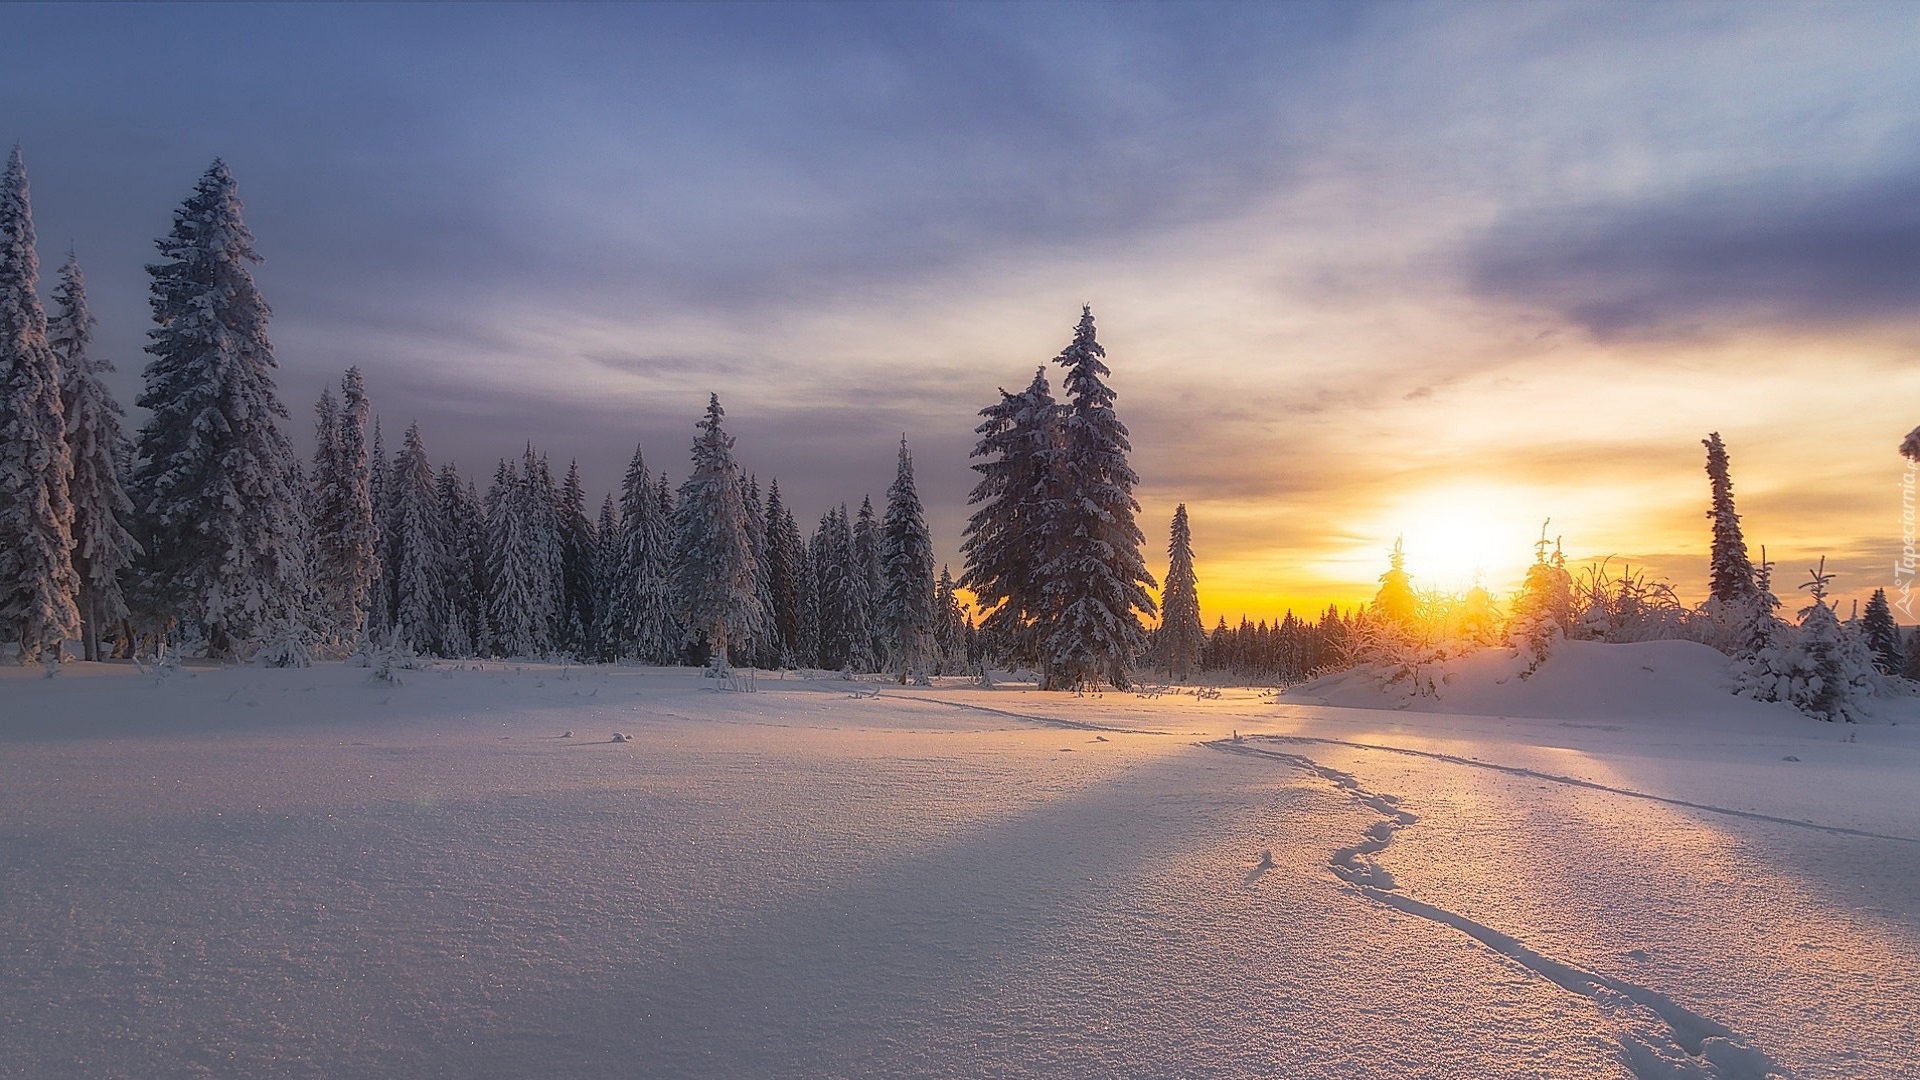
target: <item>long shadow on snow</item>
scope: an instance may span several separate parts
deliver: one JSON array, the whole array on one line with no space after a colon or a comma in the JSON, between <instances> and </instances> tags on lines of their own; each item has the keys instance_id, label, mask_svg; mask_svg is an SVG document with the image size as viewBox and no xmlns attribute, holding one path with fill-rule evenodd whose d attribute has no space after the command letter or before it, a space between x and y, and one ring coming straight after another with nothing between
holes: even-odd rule
<instances>
[{"instance_id":1,"label":"long shadow on snow","mask_svg":"<svg viewBox=\"0 0 1920 1080\"><path fill-rule=\"evenodd\" d=\"M466 1044L446 1044L447 1076L507 1077L948 1075L982 1068L998 1073L1077 1071L1069 1054L1078 1032L1049 1029L1044 1046L1022 1041L1030 1033L971 1029L983 999L994 997L1008 973L1055 953L1092 911L1111 904L1113 890L1187 836L1144 843L1128 823L1164 773L1192 774L1193 759L1153 762L907 858L861 872L859 880L755 910L735 926L678 942L664 958L627 965L608 984L588 989L568 987L534 1001ZM957 1037L969 1047L969 1064L927 1061L926 1045ZM1166 1046L1157 1071L1163 1075L1217 1071ZM530 1059L528 1034L564 1029L577 1034L563 1045L546 1044ZM606 1018L599 1026L579 1022L589 1016Z\"/></svg>"}]
</instances>

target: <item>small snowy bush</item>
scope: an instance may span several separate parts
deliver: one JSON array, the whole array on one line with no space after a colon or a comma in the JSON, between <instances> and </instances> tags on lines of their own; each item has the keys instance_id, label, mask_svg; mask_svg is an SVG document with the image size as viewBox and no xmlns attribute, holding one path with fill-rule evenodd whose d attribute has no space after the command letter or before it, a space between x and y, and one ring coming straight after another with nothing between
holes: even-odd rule
<instances>
[{"instance_id":1,"label":"small snowy bush","mask_svg":"<svg viewBox=\"0 0 1920 1080\"><path fill-rule=\"evenodd\" d=\"M1824 572L1824 557L1805 587L1812 592L1813 603L1801 611L1801 624L1794 628L1776 620L1760 627L1760 646L1736 653L1733 677L1735 694L1756 700L1784 702L1813 717L1827 721L1857 722L1865 717L1869 699L1894 692L1893 681L1875 671L1870 647L1857 626L1841 624L1825 600L1826 586L1833 576Z\"/></svg>"},{"instance_id":2,"label":"small snowy bush","mask_svg":"<svg viewBox=\"0 0 1920 1080\"><path fill-rule=\"evenodd\" d=\"M254 655L256 662L267 667L294 667L303 668L312 666L317 643L315 634L298 619L284 617L272 621L258 643Z\"/></svg>"}]
</instances>

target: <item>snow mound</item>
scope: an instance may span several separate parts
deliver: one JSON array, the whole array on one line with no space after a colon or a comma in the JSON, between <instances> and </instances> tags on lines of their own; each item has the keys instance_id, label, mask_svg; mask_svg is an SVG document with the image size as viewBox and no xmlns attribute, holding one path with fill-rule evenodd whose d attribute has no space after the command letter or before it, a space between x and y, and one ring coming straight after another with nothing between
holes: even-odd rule
<instances>
[{"instance_id":1,"label":"snow mound","mask_svg":"<svg viewBox=\"0 0 1920 1080\"><path fill-rule=\"evenodd\" d=\"M1730 692L1729 657L1708 646L1689 641L1665 640L1625 644L1578 641L1559 641L1546 661L1528 676L1523 661L1506 648L1488 648L1426 666L1417 681L1431 684L1433 694L1415 694L1416 679L1403 667L1367 665L1295 686L1283 694L1282 701L1342 707L1575 720L1617 720L1652 716L1781 717L1799 715L1786 706L1740 699Z\"/></svg>"}]
</instances>

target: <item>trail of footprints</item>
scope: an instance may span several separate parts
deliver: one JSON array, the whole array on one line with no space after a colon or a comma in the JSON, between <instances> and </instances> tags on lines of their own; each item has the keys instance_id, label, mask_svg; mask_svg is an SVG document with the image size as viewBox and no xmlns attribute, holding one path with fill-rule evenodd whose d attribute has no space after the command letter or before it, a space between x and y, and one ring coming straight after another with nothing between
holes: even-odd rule
<instances>
[{"instance_id":1,"label":"trail of footprints","mask_svg":"<svg viewBox=\"0 0 1920 1080\"><path fill-rule=\"evenodd\" d=\"M1786 1080L1790 1073L1743 1037L1718 1022L1691 1012L1663 993L1545 956L1517 939L1457 913L1419 900L1400 892L1392 874L1375 859L1390 844L1395 832L1420 820L1393 796L1367 791L1353 775L1325 766L1307 756L1249 745L1258 735L1202 743L1218 751L1278 761L1322 778L1383 817L1365 830L1362 841L1334 851L1329 864L1335 875L1375 902L1456 930L1567 991L1589 998L1617 1033L1624 1062L1639 1080Z\"/></svg>"}]
</instances>

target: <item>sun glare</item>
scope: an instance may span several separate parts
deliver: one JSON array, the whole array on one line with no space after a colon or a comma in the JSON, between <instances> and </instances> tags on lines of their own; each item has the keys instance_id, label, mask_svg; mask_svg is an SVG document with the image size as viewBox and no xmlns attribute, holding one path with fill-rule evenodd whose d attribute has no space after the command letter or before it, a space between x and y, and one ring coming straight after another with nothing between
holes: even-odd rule
<instances>
[{"instance_id":1,"label":"sun glare","mask_svg":"<svg viewBox=\"0 0 1920 1080\"><path fill-rule=\"evenodd\" d=\"M1542 518L1533 495L1502 488L1462 488L1422 492L1381 513L1368 533L1378 536L1372 558L1382 573L1395 537L1402 539L1408 570L1418 590L1436 589L1457 594L1478 582L1499 595L1517 586L1531 561Z\"/></svg>"},{"instance_id":2,"label":"sun glare","mask_svg":"<svg viewBox=\"0 0 1920 1080\"><path fill-rule=\"evenodd\" d=\"M1506 564L1503 539L1488 528L1484 520L1462 511L1453 511L1409 523L1401 532L1407 557L1407 569L1416 579L1453 592L1472 584L1476 576L1486 576L1495 562Z\"/></svg>"}]
</instances>

